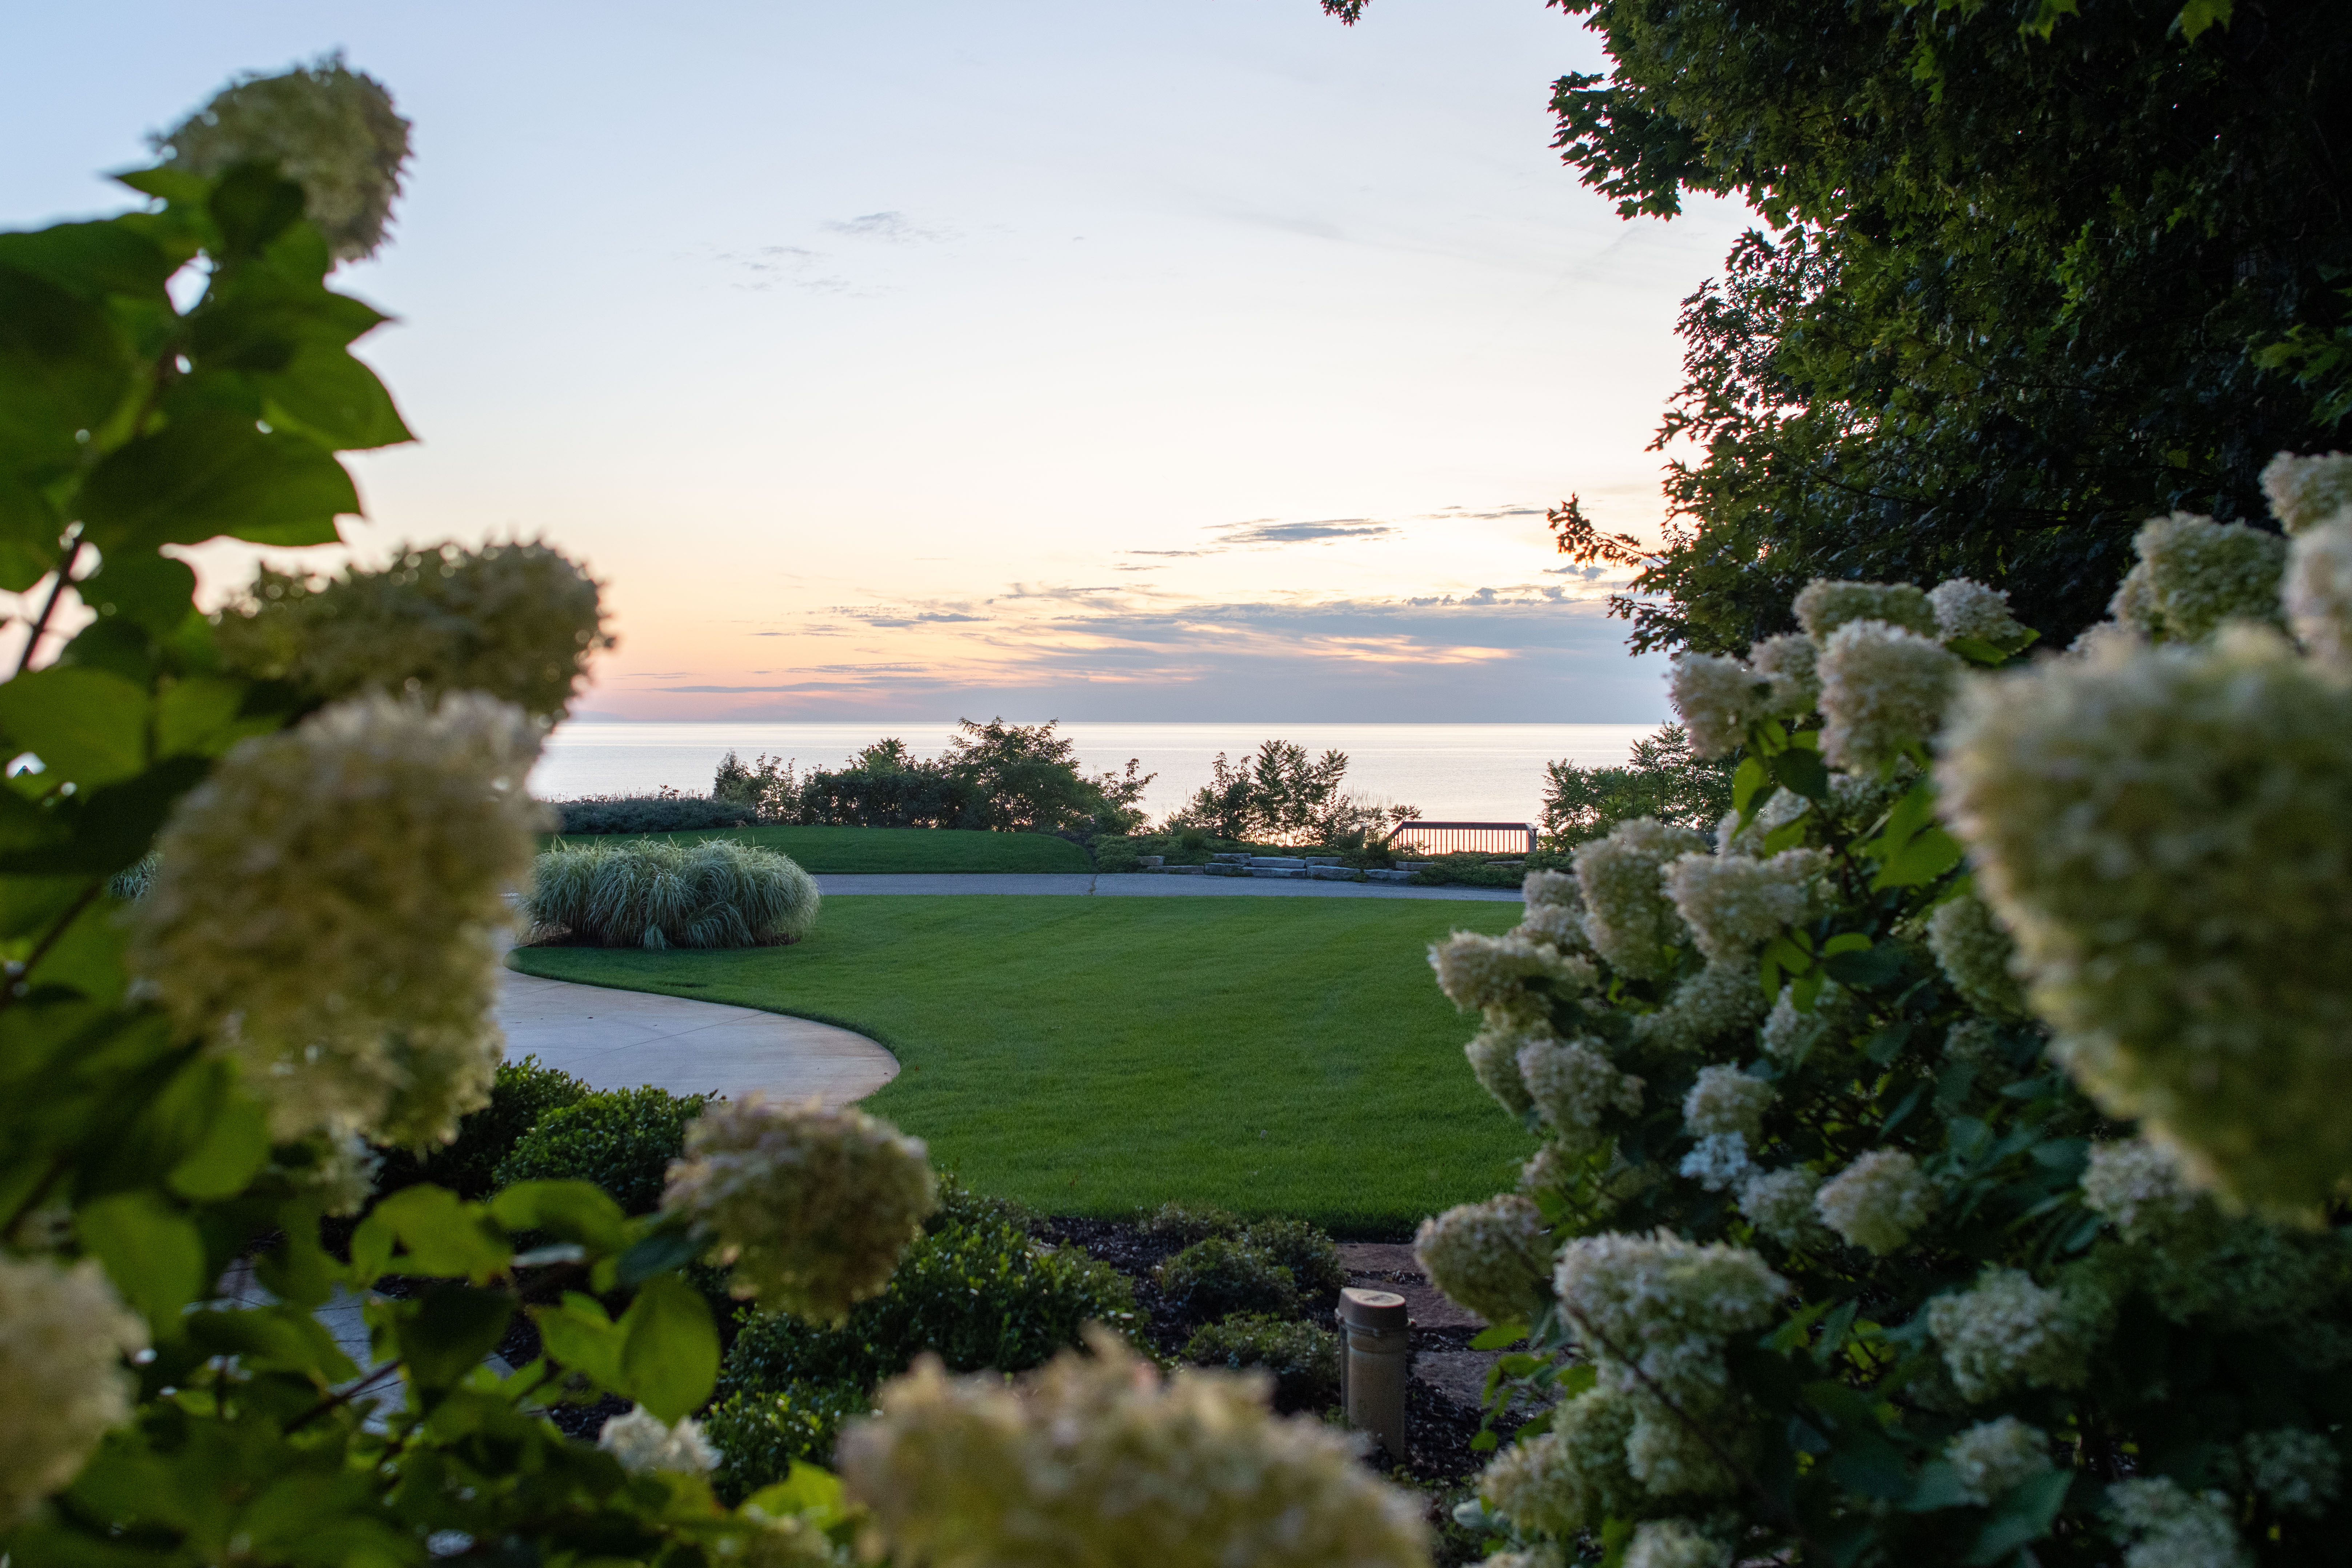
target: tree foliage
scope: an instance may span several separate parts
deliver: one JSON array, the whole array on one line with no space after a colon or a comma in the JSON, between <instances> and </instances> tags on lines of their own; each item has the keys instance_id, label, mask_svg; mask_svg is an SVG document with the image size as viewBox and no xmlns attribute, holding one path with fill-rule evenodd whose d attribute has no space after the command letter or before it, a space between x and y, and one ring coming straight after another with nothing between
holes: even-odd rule
<instances>
[{"instance_id":1,"label":"tree foliage","mask_svg":"<svg viewBox=\"0 0 2352 1568\"><path fill-rule=\"evenodd\" d=\"M1566 759L1549 763L1540 830L1548 848L1561 849L1602 836L1620 824L1644 816L1685 826L1709 828L1730 808L1734 766L1729 759L1696 757L1686 730L1671 723L1636 742L1625 765L1586 767Z\"/></svg>"},{"instance_id":2,"label":"tree foliage","mask_svg":"<svg viewBox=\"0 0 2352 1568\"><path fill-rule=\"evenodd\" d=\"M2100 616L2140 521L2178 510L2263 524L2256 472L2274 450L2324 450L2352 397L2343 280L2352 258L2343 157L2352 142L2352 12L2330 0L2179 4L2177 0L1551 0L1600 37L1611 71L1560 78L1552 99L1563 159L1626 216L1674 216L1695 194L1739 198L1763 218L1683 310L1686 379L1661 426L1672 518L1663 544L1616 603L1640 648L1735 649L1786 627L1788 601L1811 577L1929 582L1961 574L2011 591L2019 615L2061 643Z\"/></svg>"}]
</instances>

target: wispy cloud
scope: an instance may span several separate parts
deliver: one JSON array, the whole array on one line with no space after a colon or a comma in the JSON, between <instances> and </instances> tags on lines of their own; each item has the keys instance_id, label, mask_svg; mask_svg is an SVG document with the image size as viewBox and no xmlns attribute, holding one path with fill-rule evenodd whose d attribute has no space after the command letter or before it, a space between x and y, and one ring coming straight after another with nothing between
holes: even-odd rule
<instances>
[{"instance_id":1,"label":"wispy cloud","mask_svg":"<svg viewBox=\"0 0 2352 1568\"><path fill-rule=\"evenodd\" d=\"M1265 521L1224 526L1222 532L1230 546L1276 545L1340 539L1363 540L1393 536L1402 531L1392 525L1368 519L1341 519L1288 522Z\"/></svg>"},{"instance_id":2,"label":"wispy cloud","mask_svg":"<svg viewBox=\"0 0 2352 1568\"><path fill-rule=\"evenodd\" d=\"M894 210L872 213L848 219L829 221L823 226L829 231L855 238L894 244L934 243L952 239L955 236L952 230L924 227L914 223L903 213Z\"/></svg>"}]
</instances>

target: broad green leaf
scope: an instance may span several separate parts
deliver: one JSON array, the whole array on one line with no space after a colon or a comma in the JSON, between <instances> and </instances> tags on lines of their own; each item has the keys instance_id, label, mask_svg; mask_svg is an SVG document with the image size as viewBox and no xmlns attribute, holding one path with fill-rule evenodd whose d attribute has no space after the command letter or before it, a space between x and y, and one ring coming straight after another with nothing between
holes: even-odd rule
<instances>
[{"instance_id":1,"label":"broad green leaf","mask_svg":"<svg viewBox=\"0 0 2352 1568\"><path fill-rule=\"evenodd\" d=\"M2188 0L2179 12L2173 25L2192 43L2208 29L2218 25L2226 28L2231 21L2234 0Z\"/></svg>"},{"instance_id":2,"label":"broad green leaf","mask_svg":"<svg viewBox=\"0 0 2352 1568\"><path fill-rule=\"evenodd\" d=\"M218 676L193 676L173 682L157 697L155 721L157 752L166 757L186 754L211 756L219 754L236 740L257 731L258 725L239 719L248 687L247 682Z\"/></svg>"},{"instance_id":3,"label":"broad green leaf","mask_svg":"<svg viewBox=\"0 0 2352 1568\"><path fill-rule=\"evenodd\" d=\"M95 303L112 294L169 304L163 290L176 264L152 238L120 218L87 222L58 224L37 230L0 233L0 265L37 278Z\"/></svg>"},{"instance_id":4,"label":"broad green leaf","mask_svg":"<svg viewBox=\"0 0 2352 1568\"><path fill-rule=\"evenodd\" d=\"M442 1388L457 1382L498 1347L512 1315L514 1299L507 1292L451 1286L427 1290L397 1322L395 1331L400 1354L414 1383L427 1388Z\"/></svg>"},{"instance_id":5,"label":"broad green leaf","mask_svg":"<svg viewBox=\"0 0 2352 1568\"><path fill-rule=\"evenodd\" d=\"M690 1263L706 1249L709 1242L676 1222L666 1222L643 1236L622 1255L598 1265L599 1289L617 1288L627 1289Z\"/></svg>"},{"instance_id":6,"label":"broad green leaf","mask_svg":"<svg viewBox=\"0 0 2352 1568\"><path fill-rule=\"evenodd\" d=\"M1733 805L1744 823L1751 818L1755 808L1760 805L1759 792L1767 790L1772 781L1762 761L1752 754L1742 760L1735 773L1733 786Z\"/></svg>"},{"instance_id":7,"label":"broad green leaf","mask_svg":"<svg viewBox=\"0 0 2352 1568\"><path fill-rule=\"evenodd\" d=\"M1773 757L1770 764L1775 779L1795 793L1816 802L1829 798L1829 780L1827 769L1816 751L1799 746L1791 747Z\"/></svg>"},{"instance_id":8,"label":"broad green leaf","mask_svg":"<svg viewBox=\"0 0 2352 1568\"><path fill-rule=\"evenodd\" d=\"M1873 944L1871 937L1858 932L1845 932L1831 937L1823 945L1822 952L1826 956L1853 952L1867 951Z\"/></svg>"},{"instance_id":9,"label":"broad green leaf","mask_svg":"<svg viewBox=\"0 0 2352 1568\"><path fill-rule=\"evenodd\" d=\"M742 1508L776 1519L801 1517L823 1530L844 1514L844 1493L839 1479L821 1468L797 1459L792 1461L786 1479L763 1489L745 1500Z\"/></svg>"},{"instance_id":10,"label":"broad green leaf","mask_svg":"<svg viewBox=\"0 0 2352 1568\"><path fill-rule=\"evenodd\" d=\"M618 1205L605 1192L590 1183L576 1181L535 1181L514 1184L494 1194L488 1205L491 1217L510 1233L539 1229L601 1253L617 1252L628 1244L626 1218Z\"/></svg>"},{"instance_id":11,"label":"broad green leaf","mask_svg":"<svg viewBox=\"0 0 2352 1568\"><path fill-rule=\"evenodd\" d=\"M352 479L331 453L300 436L263 432L250 421L223 409L192 409L155 434L140 437L108 456L83 483L80 510L88 536L102 552L149 549L165 542L194 543L224 535L259 543L290 546L337 542L335 518L361 510Z\"/></svg>"},{"instance_id":12,"label":"broad green leaf","mask_svg":"<svg viewBox=\"0 0 2352 1568\"><path fill-rule=\"evenodd\" d=\"M258 252L289 226L302 219L306 202L302 187L264 164L251 163L236 166L219 176L209 195L208 211L231 257Z\"/></svg>"},{"instance_id":13,"label":"broad green leaf","mask_svg":"<svg viewBox=\"0 0 2352 1568\"><path fill-rule=\"evenodd\" d=\"M131 865L147 853L168 814L180 798L204 780L210 763L201 757L170 757L134 778L98 788L77 799L70 813L72 837L66 842L0 855L0 869L37 874L77 872L105 877Z\"/></svg>"},{"instance_id":14,"label":"broad green leaf","mask_svg":"<svg viewBox=\"0 0 2352 1568\"><path fill-rule=\"evenodd\" d=\"M142 1191L100 1198L81 1206L75 1214L75 1227L84 1246L100 1258L123 1298L142 1312L159 1338L175 1334L182 1308L207 1291L205 1249L194 1222Z\"/></svg>"},{"instance_id":15,"label":"broad green leaf","mask_svg":"<svg viewBox=\"0 0 2352 1568\"><path fill-rule=\"evenodd\" d=\"M1861 952L1849 952L1824 958L1822 967L1830 978L1851 989L1862 989L1888 984L1899 976L1904 969L1904 957L1900 949L1890 942Z\"/></svg>"},{"instance_id":16,"label":"broad green leaf","mask_svg":"<svg viewBox=\"0 0 2352 1568\"><path fill-rule=\"evenodd\" d=\"M604 1388L618 1392L625 1387L622 1359L625 1335L591 1295L574 1291L565 1293L557 1306L532 1308L531 1315L548 1355L567 1367L578 1371Z\"/></svg>"},{"instance_id":17,"label":"broad green leaf","mask_svg":"<svg viewBox=\"0 0 2352 1568\"><path fill-rule=\"evenodd\" d=\"M1872 884L1874 890L1920 886L1933 881L1959 864L1964 853L1962 845L1941 828L1930 826L1912 837L1897 851L1885 860Z\"/></svg>"},{"instance_id":18,"label":"broad green leaf","mask_svg":"<svg viewBox=\"0 0 2352 1568\"><path fill-rule=\"evenodd\" d=\"M102 616L120 616L157 635L171 630L191 613L196 581L193 570L183 562L152 552L132 551L104 558L99 572L76 585L84 603Z\"/></svg>"},{"instance_id":19,"label":"broad green leaf","mask_svg":"<svg viewBox=\"0 0 2352 1568\"><path fill-rule=\"evenodd\" d=\"M1996 668L2007 662L2010 655L2000 647L1989 642L1970 637L1954 637L1946 639L1945 646L1948 650L1979 666Z\"/></svg>"},{"instance_id":20,"label":"broad green leaf","mask_svg":"<svg viewBox=\"0 0 2352 1568\"><path fill-rule=\"evenodd\" d=\"M1469 1348L1481 1351L1502 1350L1518 1342L1526 1337L1528 1328L1523 1321L1511 1321L1491 1326L1475 1337Z\"/></svg>"},{"instance_id":21,"label":"broad green leaf","mask_svg":"<svg viewBox=\"0 0 2352 1568\"><path fill-rule=\"evenodd\" d=\"M62 560L64 520L42 485L0 469L0 591L22 593L33 587Z\"/></svg>"},{"instance_id":22,"label":"broad green leaf","mask_svg":"<svg viewBox=\"0 0 2352 1568\"><path fill-rule=\"evenodd\" d=\"M511 1248L478 1207L463 1204L453 1193L430 1184L407 1187L379 1203L354 1236L353 1264L361 1260L360 1235L367 1237L367 1257L399 1263L403 1272L438 1278L467 1278L480 1285L507 1268ZM405 1251L396 1255L382 1250L383 1242L395 1237Z\"/></svg>"},{"instance_id":23,"label":"broad green leaf","mask_svg":"<svg viewBox=\"0 0 2352 1568\"><path fill-rule=\"evenodd\" d=\"M88 903L26 973L26 984L32 987L58 986L74 992L93 1002L111 1005L121 1000L129 979L122 960L129 935L115 917L116 910L100 898ZM0 879L13 884L18 879Z\"/></svg>"},{"instance_id":24,"label":"broad green leaf","mask_svg":"<svg viewBox=\"0 0 2352 1568\"><path fill-rule=\"evenodd\" d=\"M146 765L147 692L117 675L85 668L53 666L0 683L0 730L12 752L31 752L43 761L45 783L69 780L87 787L131 777Z\"/></svg>"},{"instance_id":25,"label":"broad green leaf","mask_svg":"<svg viewBox=\"0 0 2352 1568\"><path fill-rule=\"evenodd\" d=\"M1955 1468L1948 1461L1934 1460L1924 1466L1913 1494L1901 1504L1906 1511L1924 1512L1972 1505L1975 1500Z\"/></svg>"},{"instance_id":26,"label":"broad green leaf","mask_svg":"<svg viewBox=\"0 0 2352 1568\"><path fill-rule=\"evenodd\" d=\"M618 1322L623 1334L622 1368L628 1395L665 1423L674 1422L702 1405L715 1385L721 1351L709 1304L698 1290L673 1274L648 1280Z\"/></svg>"},{"instance_id":27,"label":"broad green leaf","mask_svg":"<svg viewBox=\"0 0 2352 1568\"><path fill-rule=\"evenodd\" d=\"M331 1333L304 1307L289 1304L276 1307L201 1311L189 1314L183 1320L192 1345L205 1355L236 1355L248 1371L287 1370L310 1375L322 1384L339 1383L356 1375L360 1370L337 1345Z\"/></svg>"},{"instance_id":28,"label":"broad green leaf","mask_svg":"<svg viewBox=\"0 0 2352 1568\"><path fill-rule=\"evenodd\" d=\"M2056 1469L2021 1482L1996 1503L1993 1514L1962 1561L1971 1565L1990 1565L2047 1534L2064 1502L2074 1478L2072 1470Z\"/></svg>"},{"instance_id":29,"label":"broad green leaf","mask_svg":"<svg viewBox=\"0 0 2352 1568\"><path fill-rule=\"evenodd\" d=\"M21 475L36 466L73 463L79 457L78 434L100 427L133 385L132 362L103 309L45 279L0 264L0 471Z\"/></svg>"},{"instance_id":30,"label":"broad green leaf","mask_svg":"<svg viewBox=\"0 0 2352 1568\"><path fill-rule=\"evenodd\" d=\"M268 1159L270 1147L266 1110L257 1102L235 1095L219 1106L196 1146L172 1167L164 1181L176 1194L193 1201L215 1201L231 1197L245 1190Z\"/></svg>"},{"instance_id":31,"label":"broad green leaf","mask_svg":"<svg viewBox=\"0 0 2352 1568\"><path fill-rule=\"evenodd\" d=\"M265 397L265 415L273 426L306 436L330 449L367 449L414 440L389 394L373 370L338 345L314 343L306 345L282 371L251 374L248 378Z\"/></svg>"},{"instance_id":32,"label":"broad green leaf","mask_svg":"<svg viewBox=\"0 0 2352 1568\"><path fill-rule=\"evenodd\" d=\"M307 1311L325 1303L348 1278L348 1271L319 1244L319 1205L314 1201L288 1203L278 1213L283 1239L254 1258L256 1276L265 1287L289 1304Z\"/></svg>"}]
</instances>

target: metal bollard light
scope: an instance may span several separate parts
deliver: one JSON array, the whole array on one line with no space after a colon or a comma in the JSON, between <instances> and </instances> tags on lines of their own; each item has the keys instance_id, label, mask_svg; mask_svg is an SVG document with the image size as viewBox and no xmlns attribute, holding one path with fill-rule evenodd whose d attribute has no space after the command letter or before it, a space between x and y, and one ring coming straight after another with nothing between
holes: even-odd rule
<instances>
[{"instance_id":1,"label":"metal bollard light","mask_svg":"<svg viewBox=\"0 0 2352 1568\"><path fill-rule=\"evenodd\" d=\"M1382 1445L1391 1464L1403 1464L1407 1456L1406 1384L1410 1334L1407 1303L1400 1294L1349 1287L1342 1290L1337 1315L1343 1342L1341 1377L1343 1407L1349 1426L1372 1434Z\"/></svg>"}]
</instances>

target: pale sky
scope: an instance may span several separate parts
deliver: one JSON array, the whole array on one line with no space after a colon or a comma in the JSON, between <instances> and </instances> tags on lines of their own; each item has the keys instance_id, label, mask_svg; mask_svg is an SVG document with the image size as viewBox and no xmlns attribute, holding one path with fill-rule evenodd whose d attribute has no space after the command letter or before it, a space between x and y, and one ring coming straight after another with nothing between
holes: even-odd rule
<instances>
[{"instance_id":1,"label":"pale sky","mask_svg":"<svg viewBox=\"0 0 2352 1568\"><path fill-rule=\"evenodd\" d=\"M120 207L103 179L239 69L275 69L335 47L391 87L417 147L390 247L339 282L401 320L362 342L422 443L356 460L370 520L345 528L363 557L403 541L545 535L608 583L623 646L601 662L584 714L646 719L852 720L998 714L1022 720L1652 721L1664 717L1660 659L1633 660L1598 604L1613 581L1561 569L1541 514L1572 489L1602 525L1655 535L1661 458L1644 449L1678 375L1677 301L1717 268L1745 214L1706 205L1671 224L1620 220L1549 149L1549 83L1604 64L1591 36L1538 0L1381 0L1349 30L1307 0L1009 0L993 5L671 0L670 4L85 4L14 7L0 71L0 226Z\"/></svg>"}]
</instances>

